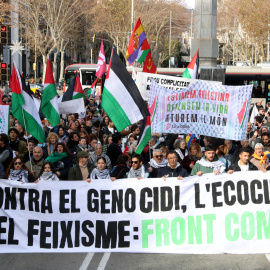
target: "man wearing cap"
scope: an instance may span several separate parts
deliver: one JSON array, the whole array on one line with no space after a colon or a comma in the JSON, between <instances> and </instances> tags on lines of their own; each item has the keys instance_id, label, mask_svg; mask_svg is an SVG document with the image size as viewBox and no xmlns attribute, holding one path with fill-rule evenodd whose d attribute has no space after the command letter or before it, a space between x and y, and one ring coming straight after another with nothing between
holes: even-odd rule
<instances>
[{"instance_id":1,"label":"man wearing cap","mask_svg":"<svg viewBox=\"0 0 270 270\"><path fill-rule=\"evenodd\" d=\"M89 163L89 155L88 153L84 151L81 151L77 153L77 159L78 161L75 166L70 169L69 172L68 176L68 180L74 181L75 180L85 180L89 179L90 173L91 173L93 169L93 165Z\"/></svg>"},{"instance_id":2,"label":"man wearing cap","mask_svg":"<svg viewBox=\"0 0 270 270\"><path fill-rule=\"evenodd\" d=\"M11 127L8 133L10 138L9 143L10 148L14 151L16 156L18 155L23 156L24 156L27 151L27 146L25 141L23 141L19 140L18 135L19 137L19 132L15 127Z\"/></svg>"}]
</instances>

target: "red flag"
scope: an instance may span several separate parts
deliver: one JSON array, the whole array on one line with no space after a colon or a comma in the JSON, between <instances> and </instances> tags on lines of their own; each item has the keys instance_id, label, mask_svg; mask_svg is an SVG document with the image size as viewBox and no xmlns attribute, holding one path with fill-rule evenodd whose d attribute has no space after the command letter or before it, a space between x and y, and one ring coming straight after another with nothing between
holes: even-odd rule
<instances>
[{"instance_id":1,"label":"red flag","mask_svg":"<svg viewBox=\"0 0 270 270\"><path fill-rule=\"evenodd\" d=\"M152 73L157 73L157 69L152 59L151 52L150 50L147 55L144 63L143 72Z\"/></svg>"},{"instance_id":2,"label":"red flag","mask_svg":"<svg viewBox=\"0 0 270 270\"><path fill-rule=\"evenodd\" d=\"M104 49L103 42L103 38L102 40L99 54L98 61L96 71L96 77L99 78L106 72L106 61Z\"/></svg>"}]
</instances>

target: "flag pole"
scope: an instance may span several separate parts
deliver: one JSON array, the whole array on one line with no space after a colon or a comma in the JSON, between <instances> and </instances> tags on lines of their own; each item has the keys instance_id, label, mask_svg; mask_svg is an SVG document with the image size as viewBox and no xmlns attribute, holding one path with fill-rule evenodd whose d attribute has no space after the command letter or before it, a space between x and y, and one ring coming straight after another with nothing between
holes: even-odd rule
<instances>
[{"instance_id":1,"label":"flag pole","mask_svg":"<svg viewBox=\"0 0 270 270\"><path fill-rule=\"evenodd\" d=\"M31 174L32 172L32 168L31 157L29 149L28 136L26 137L27 143L28 152L29 156L31 169ZM25 131L27 132L26 128L26 124L24 114L23 108L21 107L22 108L22 112L24 121Z\"/></svg>"},{"instance_id":2,"label":"flag pole","mask_svg":"<svg viewBox=\"0 0 270 270\"><path fill-rule=\"evenodd\" d=\"M150 143L150 139L148 143L149 145L149 155L151 161L151 154Z\"/></svg>"}]
</instances>

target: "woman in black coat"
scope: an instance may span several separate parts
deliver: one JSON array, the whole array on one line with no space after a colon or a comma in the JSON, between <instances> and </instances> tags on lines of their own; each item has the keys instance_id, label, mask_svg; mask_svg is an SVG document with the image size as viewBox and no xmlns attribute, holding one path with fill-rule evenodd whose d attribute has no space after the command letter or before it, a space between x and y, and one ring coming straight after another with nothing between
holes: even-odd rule
<instances>
[{"instance_id":1,"label":"woman in black coat","mask_svg":"<svg viewBox=\"0 0 270 270\"><path fill-rule=\"evenodd\" d=\"M54 166L56 171L57 176L62 180L68 180L68 173L70 169L73 165L73 161L72 156L64 143L57 143L55 149L50 156L46 158L46 161L50 161Z\"/></svg>"},{"instance_id":2,"label":"woman in black coat","mask_svg":"<svg viewBox=\"0 0 270 270\"><path fill-rule=\"evenodd\" d=\"M109 146L107 150L107 156L110 158L113 168L116 164L116 162L118 158L122 153L121 146L122 141L122 137L120 133L116 133L112 135L112 142Z\"/></svg>"}]
</instances>

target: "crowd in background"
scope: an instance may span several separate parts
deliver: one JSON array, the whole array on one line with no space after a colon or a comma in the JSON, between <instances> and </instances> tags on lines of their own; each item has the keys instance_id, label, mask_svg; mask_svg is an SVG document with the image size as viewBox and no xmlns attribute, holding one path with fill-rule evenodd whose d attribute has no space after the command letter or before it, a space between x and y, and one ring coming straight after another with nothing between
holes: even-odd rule
<instances>
[{"instance_id":1,"label":"crowd in background","mask_svg":"<svg viewBox=\"0 0 270 270\"><path fill-rule=\"evenodd\" d=\"M241 141L231 141L213 137L185 134L152 134L151 139L140 155L136 154L136 148L141 129L140 122L134 124L122 131L118 131L111 120L100 106L100 96L95 97L91 96L85 101L86 113L82 114L61 115L61 120L59 126L53 127L45 118L42 122L43 128L46 138L46 142L42 143L25 131L22 125L10 114L10 127L7 134L0 134L0 179L6 179L27 182L70 180L84 180L90 182L97 179L110 179L114 181L118 179L133 178L161 178L176 177L180 180L188 176L196 175L200 176L206 173L213 173L217 175L224 172L231 173L238 171L259 170L265 172L270 169L269 163L270 151L270 103L264 108L261 101L254 105L258 110L258 115L248 123L246 138ZM10 97L4 95L1 101L5 104L12 102Z\"/></svg>"}]
</instances>

